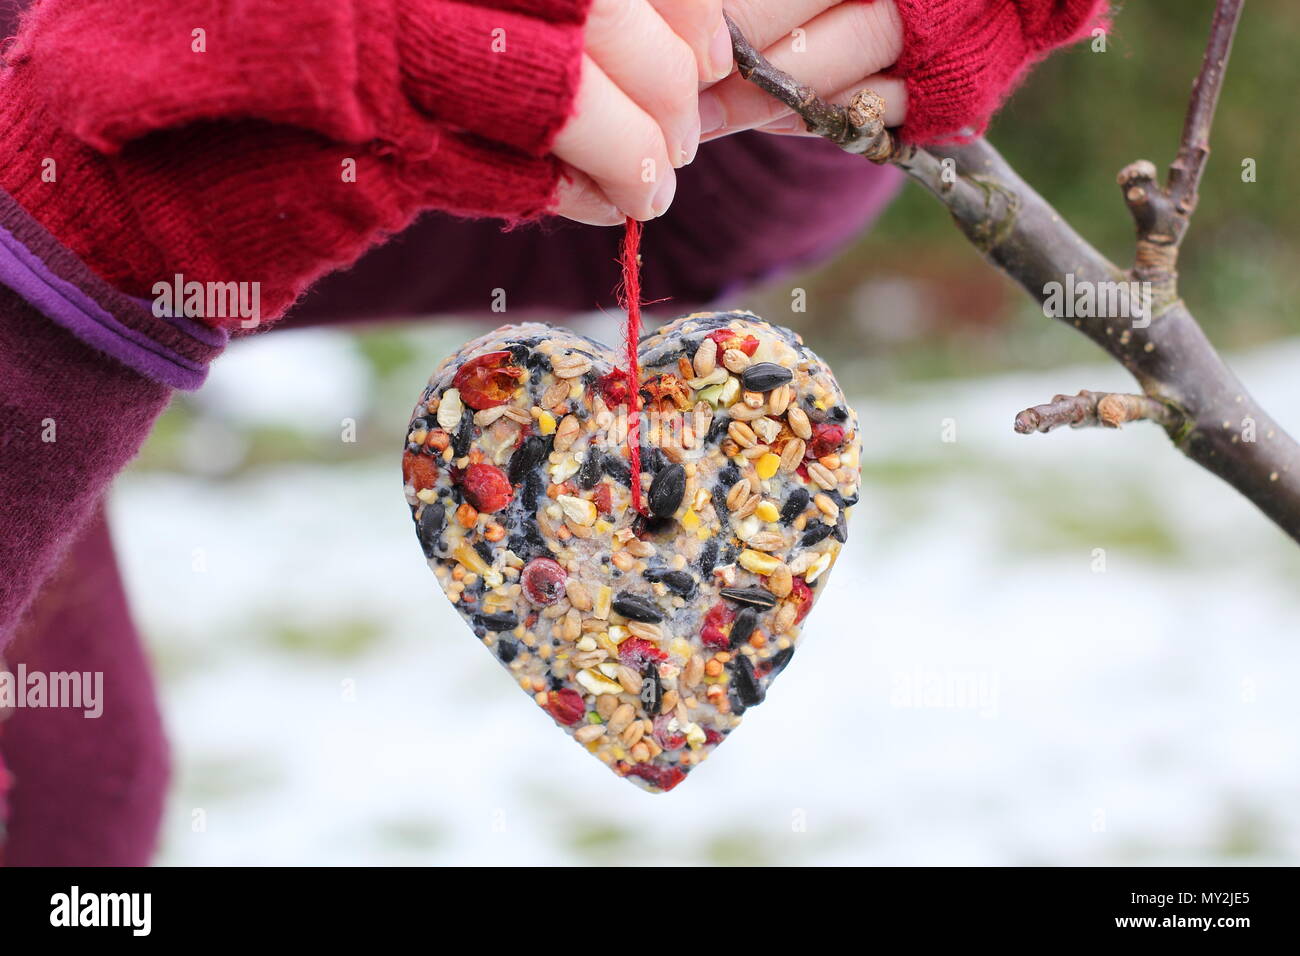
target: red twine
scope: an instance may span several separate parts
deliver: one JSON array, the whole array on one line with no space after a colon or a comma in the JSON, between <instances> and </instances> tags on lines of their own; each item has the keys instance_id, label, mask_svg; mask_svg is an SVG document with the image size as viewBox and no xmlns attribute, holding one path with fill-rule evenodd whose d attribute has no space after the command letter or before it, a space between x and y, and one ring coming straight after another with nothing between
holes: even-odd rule
<instances>
[{"instance_id":1,"label":"red twine","mask_svg":"<svg viewBox=\"0 0 1300 956\"><path fill-rule=\"evenodd\" d=\"M638 351L641 326L640 246L642 224L629 216L626 220L621 253L622 281L620 291L620 303L627 313L625 325L625 341L627 364L624 374L629 388L628 428L627 435L631 476L631 498L634 509L641 514L647 513L643 504L640 479L641 472L639 422L641 408L640 389L640 373Z\"/></svg>"}]
</instances>

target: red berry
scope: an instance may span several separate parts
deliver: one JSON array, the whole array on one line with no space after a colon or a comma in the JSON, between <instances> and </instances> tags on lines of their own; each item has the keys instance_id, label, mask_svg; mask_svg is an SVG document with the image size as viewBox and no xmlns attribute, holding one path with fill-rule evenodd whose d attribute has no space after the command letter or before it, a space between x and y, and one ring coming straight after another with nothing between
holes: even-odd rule
<instances>
[{"instance_id":1,"label":"red berry","mask_svg":"<svg viewBox=\"0 0 1300 956\"><path fill-rule=\"evenodd\" d=\"M521 575L522 587L527 598L537 606L551 605L565 593L565 582L568 574L559 563L549 558L534 558L524 568Z\"/></svg>"},{"instance_id":2,"label":"red berry","mask_svg":"<svg viewBox=\"0 0 1300 956\"><path fill-rule=\"evenodd\" d=\"M730 639L724 629L733 622L737 614L726 602L719 602L706 613L701 633L701 640L705 645L720 649L727 649L730 645Z\"/></svg>"},{"instance_id":3,"label":"red berry","mask_svg":"<svg viewBox=\"0 0 1300 956\"><path fill-rule=\"evenodd\" d=\"M627 374L619 369L615 369L603 376L597 380L597 389L608 407L612 409L628 403L631 395Z\"/></svg>"},{"instance_id":4,"label":"red berry","mask_svg":"<svg viewBox=\"0 0 1300 956\"><path fill-rule=\"evenodd\" d=\"M619 656L623 663L639 670L649 661L662 661L667 659L668 655L659 649L651 642L638 638L628 638L619 645Z\"/></svg>"},{"instance_id":5,"label":"red berry","mask_svg":"<svg viewBox=\"0 0 1300 956\"><path fill-rule=\"evenodd\" d=\"M475 463L468 466L462 476L465 498L481 513L493 513L502 509L509 503L514 490L504 471L495 465L483 463Z\"/></svg>"},{"instance_id":6,"label":"red berry","mask_svg":"<svg viewBox=\"0 0 1300 956\"><path fill-rule=\"evenodd\" d=\"M660 767L652 764L644 763L634 765L628 770L629 775L637 776L666 792L671 790L686 778L686 774L678 767Z\"/></svg>"},{"instance_id":7,"label":"red berry","mask_svg":"<svg viewBox=\"0 0 1300 956\"><path fill-rule=\"evenodd\" d=\"M843 426L826 424L818 424L813 427L813 435L808 444L806 458L821 458L838 450L843 442L845 433Z\"/></svg>"},{"instance_id":8,"label":"red berry","mask_svg":"<svg viewBox=\"0 0 1300 956\"><path fill-rule=\"evenodd\" d=\"M509 351L498 351L479 356L468 361L458 369L452 380L452 386L459 390L462 402L470 408L480 410L505 404L512 396L518 380L524 377L525 371L513 364L513 357Z\"/></svg>"},{"instance_id":9,"label":"red berry","mask_svg":"<svg viewBox=\"0 0 1300 956\"><path fill-rule=\"evenodd\" d=\"M403 454L402 466L404 482L412 485L417 492L434 486L438 473L438 466L435 460L429 456L413 453L408 451Z\"/></svg>"},{"instance_id":10,"label":"red berry","mask_svg":"<svg viewBox=\"0 0 1300 956\"><path fill-rule=\"evenodd\" d=\"M723 734L716 730L711 728L704 728L706 743L713 744L717 744L721 742L725 739Z\"/></svg>"},{"instance_id":11,"label":"red berry","mask_svg":"<svg viewBox=\"0 0 1300 956\"><path fill-rule=\"evenodd\" d=\"M793 587L788 599L796 605L797 610L795 624L802 622L812 608L813 598L812 590L801 577L795 577L793 581Z\"/></svg>"},{"instance_id":12,"label":"red berry","mask_svg":"<svg viewBox=\"0 0 1300 956\"><path fill-rule=\"evenodd\" d=\"M653 735L656 741L666 750L675 750L686 744L686 736L679 730L672 730L669 726L675 718L671 713L667 715L660 715L655 718L653 724Z\"/></svg>"},{"instance_id":13,"label":"red berry","mask_svg":"<svg viewBox=\"0 0 1300 956\"><path fill-rule=\"evenodd\" d=\"M730 640L727 634L717 627L709 625L705 625L701 632L701 641L707 646L719 649L727 649L730 645Z\"/></svg>"},{"instance_id":14,"label":"red berry","mask_svg":"<svg viewBox=\"0 0 1300 956\"><path fill-rule=\"evenodd\" d=\"M722 329L710 333L707 337L711 339L717 344L719 357L728 349L738 349L751 358L759 345L757 338L752 335L741 336L737 333L729 329Z\"/></svg>"},{"instance_id":15,"label":"red berry","mask_svg":"<svg viewBox=\"0 0 1300 956\"><path fill-rule=\"evenodd\" d=\"M582 720L586 712L582 696L568 688L549 692L548 701L545 708L555 720L564 725L571 726Z\"/></svg>"}]
</instances>

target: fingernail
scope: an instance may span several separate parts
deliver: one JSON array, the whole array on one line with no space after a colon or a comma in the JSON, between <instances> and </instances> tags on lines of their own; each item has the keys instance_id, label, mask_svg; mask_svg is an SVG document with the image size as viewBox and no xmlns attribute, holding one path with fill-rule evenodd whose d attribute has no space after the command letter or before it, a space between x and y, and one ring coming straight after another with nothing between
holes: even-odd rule
<instances>
[{"instance_id":1,"label":"fingernail","mask_svg":"<svg viewBox=\"0 0 1300 956\"><path fill-rule=\"evenodd\" d=\"M719 80L725 77L731 72L733 64L733 48L730 33L724 20L719 25L712 38L710 44L709 54L714 80Z\"/></svg>"},{"instance_id":2,"label":"fingernail","mask_svg":"<svg viewBox=\"0 0 1300 956\"><path fill-rule=\"evenodd\" d=\"M807 123L795 113L791 112L779 118L764 124L759 128L771 132L785 132L802 131L807 129Z\"/></svg>"},{"instance_id":3,"label":"fingernail","mask_svg":"<svg viewBox=\"0 0 1300 956\"><path fill-rule=\"evenodd\" d=\"M699 94L698 105L700 117L702 135L712 133L724 128L726 120L725 111L719 97L711 91L705 91Z\"/></svg>"},{"instance_id":4,"label":"fingernail","mask_svg":"<svg viewBox=\"0 0 1300 956\"><path fill-rule=\"evenodd\" d=\"M684 141L679 157L678 167L685 166L693 162L697 154L702 134L702 126L698 119L693 128Z\"/></svg>"},{"instance_id":5,"label":"fingernail","mask_svg":"<svg viewBox=\"0 0 1300 956\"><path fill-rule=\"evenodd\" d=\"M670 172L666 179L659 185L654 194L651 202L652 212L655 218L662 216L669 208L673 200L677 186L677 178L675 174Z\"/></svg>"}]
</instances>

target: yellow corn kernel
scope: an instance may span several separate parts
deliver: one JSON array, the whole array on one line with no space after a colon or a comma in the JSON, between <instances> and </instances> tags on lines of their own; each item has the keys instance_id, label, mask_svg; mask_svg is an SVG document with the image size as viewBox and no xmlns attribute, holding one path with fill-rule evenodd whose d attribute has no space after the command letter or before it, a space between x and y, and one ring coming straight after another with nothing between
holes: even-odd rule
<instances>
[{"instance_id":1,"label":"yellow corn kernel","mask_svg":"<svg viewBox=\"0 0 1300 956\"><path fill-rule=\"evenodd\" d=\"M747 570L760 575L768 575L780 565L780 560L772 555L748 549L742 551L738 557L738 563Z\"/></svg>"},{"instance_id":2,"label":"yellow corn kernel","mask_svg":"<svg viewBox=\"0 0 1300 956\"><path fill-rule=\"evenodd\" d=\"M593 616L598 619L607 620L610 612L612 600L612 588L606 585L600 587L595 598L594 603Z\"/></svg>"},{"instance_id":3,"label":"yellow corn kernel","mask_svg":"<svg viewBox=\"0 0 1300 956\"><path fill-rule=\"evenodd\" d=\"M609 533L612 529L612 525L608 522L604 520L598 520L594 527L597 532L601 534Z\"/></svg>"},{"instance_id":4,"label":"yellow corn kernel","mask_svg":"<svg viewBox=\"0 0 1300 956\"><path fill-rule=\"evenodd\" d=\"M775 475L780 465L781 461L781 457L770 452L761 456L755 464L756 469L760 479L768 479Z\"/></svg>"},{"instance_id":5,"label":"yellow corn kernel","mask_svg":"<svg viewBox=\"0 0 1300 956\"><path fill-rule=\"evenodd\" d=\"M576 681L591 693L596 695L605 694L621 694L623 690L620 684L605 677L594 669L587 669L578 672L575 677Z\"/></svg>"},{"instance_id":6,"label":"yellow corn kernel","mask_svg":"<svg viewBox=\"0 0 1300 956\"><path fill-rule=\"evenodd\" d=\"M463 541L454 549L453 558L468 570L477 574L484 574L490 569L482 557L471 545Z\"/></svg>"},{"instance_id":7,"label":"yellow corn kernel","mask_svg":"<svg viewBox=\"0 0 1300 956\"><path fill-rule=\"evenodd\" d=\"M779 520L780 514L775 504L769 501L764 501L759 504L755 510L755 515L761 520L767 522L775 522Z\"/></svg>"},{"instance_id":8,"label":"yellow corn kernel","mask_svg":"<svg viewBox=\"0 0 1300 956\"><path fill-rule=\"evenodd\" d=\"M689 531L698 528L700 524L700 519L694 510L688 510L679 521L683 528Z\"/></svg>"},{"instance_id":9,"label":"yellow corn kernel","mask_svg":"<svg viewBox=\"0 0 1300 956\"><path fill-rule=\"evenodd\" d=\"M537 415L539 431L542 435L551 435L556 429L556 422L553 416L542 409Z\"/></svg>"}]
</instances>

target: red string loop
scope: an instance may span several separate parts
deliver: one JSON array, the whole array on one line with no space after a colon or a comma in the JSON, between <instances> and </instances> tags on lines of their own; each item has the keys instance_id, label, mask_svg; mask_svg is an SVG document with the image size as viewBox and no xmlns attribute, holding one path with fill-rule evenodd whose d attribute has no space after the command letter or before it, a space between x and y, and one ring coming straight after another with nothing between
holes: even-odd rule
<instances>
[{"instance_id":1,"label":"red string loop","mask_svg":"<svg viewBox=\"0 0 1300 956\"><path fill-rule=\"evenodd\" d=\"M638 346L641 333L641 301L640 256L639 250L643 224L629 216L626 220L621 253L622 280L620 290L620 304L626 310L625 341L627 367L623 371L629 390L628 425L627 435L629 464L632 476L631 487L631 498L634 509L643 515L647 512L642 500L641 483L641 463L639 429L641 408Z\"/></svg>"}]
</instances>

